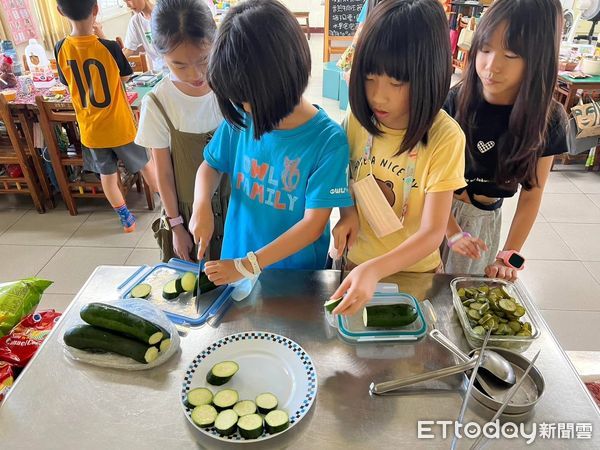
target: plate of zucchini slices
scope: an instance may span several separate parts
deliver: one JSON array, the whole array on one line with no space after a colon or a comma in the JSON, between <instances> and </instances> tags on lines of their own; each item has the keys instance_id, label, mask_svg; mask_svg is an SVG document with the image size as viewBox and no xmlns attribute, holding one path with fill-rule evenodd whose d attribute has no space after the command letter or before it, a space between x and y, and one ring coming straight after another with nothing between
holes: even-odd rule
<instances>
[{"instance_id":1,"label":"plate of zucchini slices","mask_svg":"<svg viewBox=\"0 0 600 450\"><path fill-rule=\"evenodd\" d=\"M295 342L283 336L267 332L251 331L227 336L213 343L196 356L186 371L181 392L181 399L186 417L199 431L221 441L242 443L266 440L274 437L293 427L308 413L315 399L317 391L317 374L310 356Z\"/></svg>"}]
</instances>

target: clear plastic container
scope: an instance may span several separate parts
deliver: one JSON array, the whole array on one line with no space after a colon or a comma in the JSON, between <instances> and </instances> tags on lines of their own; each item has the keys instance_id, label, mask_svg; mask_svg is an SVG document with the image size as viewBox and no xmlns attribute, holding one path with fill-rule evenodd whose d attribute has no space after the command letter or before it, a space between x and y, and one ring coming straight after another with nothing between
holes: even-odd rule
<instances>
[{"instance_id":1,"label":"clear plastic container","mask_svg":"<svg viewBox=\"0 0 600 450\"><path fill-rule=\"evenodd\" d=\"M339 333L346 340L352 342L370 342L393 341L414 341L419 339L425 335L427 331L427 325L418 302L413 296L405 293L381 293L377 292L367 306L380 305L389 305L406 303L412 305L417 310L417 318L414 322L407 326L390 329L378 328L369 328L365 327L363 321L362 310L350 317L340 315L332 317L336 322Z\"/></svg>"},{"instance_id":2,"label":"clear plastic container","mask_svg":"<svg viewBox=\"0 0 600 450\"><path fill-rule=\"evenodd\" d=\"M451 289L453 297L453 303L467 340L471 348L480 348L483 343L484 337L474 332L472 328L457 291L461 288L476 288L484 284L491 288L502 287L510 296L515 298L519 304L523 306L526 310L525 315L521 317L521 321L530 322L532 326L532 336L519 336L491 335L488 342L488 346L505 348L519 352L522 352L528 349L532 342L536 340L540 335L540 328L537 314L534 310L526 292L517 285L500 279L487 278L483 277L460 277L451 280Z\"/></svg>"}]
</instances>

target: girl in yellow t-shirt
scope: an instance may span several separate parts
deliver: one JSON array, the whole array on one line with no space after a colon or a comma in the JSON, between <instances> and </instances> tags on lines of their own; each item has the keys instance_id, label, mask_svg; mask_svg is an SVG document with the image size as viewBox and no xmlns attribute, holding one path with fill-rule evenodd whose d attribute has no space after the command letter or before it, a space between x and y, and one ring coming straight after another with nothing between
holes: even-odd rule
<instances>
[{"instance_id":1,"label":"girl in yellow t-shirt","mask_svg":"<svg viewBox=\"0 0 600 450\"><path fill-rule=\"evenodd\" d=\"M449 89L451 76L451 55L446 16L438 0L388 0L376 6L367 19L357 44L350 81L350 103L352 111L345 123L351 151L350 173L353 180L353 191L357 207L341 209L341 220L333 230L335 250L339 256L348 247L348 257L353 269L331 298L338 298L346 294L334 313L353 315L371 299L378 281L399 271L434 272L441 264L439 248L444 237L452 202L453 191L464 186L464 135L457 123L441 109Z\"/></svg>"}]
</instances>

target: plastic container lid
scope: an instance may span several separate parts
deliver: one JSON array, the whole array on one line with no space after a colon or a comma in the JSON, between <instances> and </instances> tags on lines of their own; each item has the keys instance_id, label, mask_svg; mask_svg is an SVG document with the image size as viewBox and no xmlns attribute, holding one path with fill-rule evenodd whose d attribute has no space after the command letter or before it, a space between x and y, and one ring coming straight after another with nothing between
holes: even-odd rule
<instances>
[{"instance_id":1,"label":"plastic container lid","mask_svg":"<svg viewBox=\"0 0 600 450\"><path fill-rule=\"evenodd\" d=\"M364 326L362 314L362 310L352 316L348 317L340 315L337 316L337 325L340 335L346 340L353 342L370 342L393 341L414 341L419 339L425 335L427 331L427 326L418 302L413 296L405 293L383 293L377 292L367 306L380 305L390 305L403 303L412 305L416 309L418 317L412 324L402 327L392 329L372 328L368 328Z\"/></svg>"},{"instance_id":2,"label":"plastic container lid","mask_svg":"<svg viewBox=\"0 0 600 450\"><path fill-rule=\"evenodd\" d=\"M162 263L152 266L143 265L118 287L122 298L131 298L131 289L142 283L149 284L152 288L150 296L146 299L140 299L140 301L147 301L164 311L171 321L177 324L192 326L201 326L225 308L232 300L232 294L235 286L224 286L207 293L195 297L190 293L183 293L173 300L167 300L162 297L162 288L168 281L173 280L188 272L197 274L199 265L174 258L167 263Z\"/></svg>"}]
</instances>

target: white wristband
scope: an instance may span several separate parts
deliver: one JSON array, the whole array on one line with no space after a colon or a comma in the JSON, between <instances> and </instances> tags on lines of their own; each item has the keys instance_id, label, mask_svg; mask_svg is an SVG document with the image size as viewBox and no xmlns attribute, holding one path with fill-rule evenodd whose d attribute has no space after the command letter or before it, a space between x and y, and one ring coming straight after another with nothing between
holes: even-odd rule
<instances>
[{"instance_id":1,"label":"white wristband","mask_svg":"<svg viewBox=\"0 0 600 450\"><path fill-rule=\"evenodd\" d=\"M256 256L254 252L247 252L247 257L251 264L253 268L254 276L257 277L261 274L262 271L259 264Z\"/></svg>"},{"instance_id":2,"label":"white wristband","mask_svg":"<svg viewBox=\"0 0 600 450\"><path fill-rule=\"evenodd\" d=\"M251 279L256 277L255 276L255 275L246 269L243 263L241 258L236 258L238 259L234 259L234 264L237 271L245 278Z\"/></svg>"}]
</instances>

